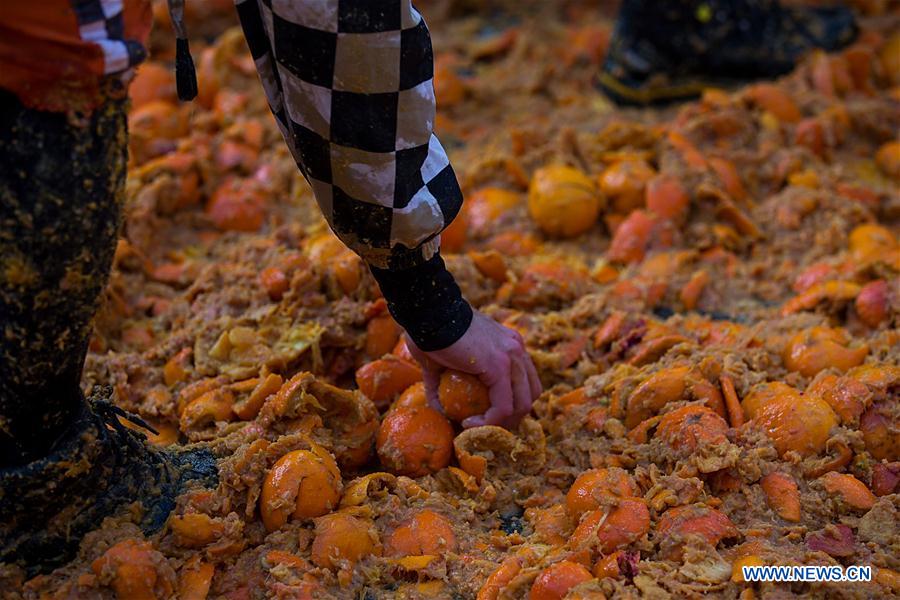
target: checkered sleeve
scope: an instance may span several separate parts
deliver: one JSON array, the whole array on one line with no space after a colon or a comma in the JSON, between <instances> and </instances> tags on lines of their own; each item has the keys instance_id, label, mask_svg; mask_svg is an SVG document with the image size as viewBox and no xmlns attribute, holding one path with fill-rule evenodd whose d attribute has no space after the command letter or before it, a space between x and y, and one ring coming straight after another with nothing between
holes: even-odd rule
<instances>
[{"instance_id":1,"label":"checkered sleeve","mask_svg":"<svg viewBox=\"0 0 900 600\"><path fill-rule=\"evenodd\" d=\"M368 262L392 313L421 349L428 351L449 346L465 333L472 319L472 311L439 255L440 232L453 220L462 206L462 194L446 153L433 132L435 116L432 45L426 24L409 0L236 0L239 17L273 114L299 168L309 183L328 223L339 238Z\"/></svg>"},{"instance_id":2,"label":"checkered sleeve","mask_svg":"<svg viewBox=\"0 0 900 600\"><path fill-rule=\"evenodd\" d=\"M448 157L433 131L435 112L432 45L425 21L407 0L236 0L239 16L272 111L299 167L312 188L318 204L336 235L372 265L382 268L408 268L430 259L439 247L439 233L453 220L462 205L462 195Z\"/></svg>"}]
</instances>

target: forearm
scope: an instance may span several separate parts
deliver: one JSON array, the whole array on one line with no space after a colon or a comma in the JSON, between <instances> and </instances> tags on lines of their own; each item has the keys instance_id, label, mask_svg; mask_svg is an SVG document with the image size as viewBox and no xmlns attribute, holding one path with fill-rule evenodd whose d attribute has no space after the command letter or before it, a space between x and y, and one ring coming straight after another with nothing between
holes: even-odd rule
<instances>
[{"instance_id":1,"label":"forearm","mask_svg":"<svg viewBox=\"0 0 900 600\"><path fill-rule=\"evenodd\" d=\"M440 350L453 344L466 332L472 320L472 309L462 296L460 289L447 269L440 255L436 254L431 259L408 269L382 269L371 266L371 271L380 286L391 313L422 351Z\"/></svg>"},{"instance_id":2,"label":"forearm","mask_svg":"<svg viewBox=\"0 0 900 600\"><path fill-rule=\"evenodd\" d=\"M254 0L240 0L237 10L275 118L327 221L337 236L369 264L394 316L421 348L440 349L453 343L466 331L473 314L439 255L439 234L456 216L462 206L462 194L447 155L433 131L436 110L433 87L433 54L427 26L408 0L386 0L382 2L343 4L337 0L292 0L265 8ZM262 23L272 21L273 27L265 28Z\"/></svg>"}]
</instances>

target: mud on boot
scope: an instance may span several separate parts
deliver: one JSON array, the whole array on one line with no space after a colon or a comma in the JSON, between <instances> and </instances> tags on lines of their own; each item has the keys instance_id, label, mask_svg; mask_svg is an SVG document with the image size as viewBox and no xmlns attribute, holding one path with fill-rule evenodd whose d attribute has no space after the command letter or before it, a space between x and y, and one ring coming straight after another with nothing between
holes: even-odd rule
<instances>
[{"instance_id":1,"label":"mud on boot","mask_svg":"<svg viewBox=\"0 0 900 600\"><path fill-rule=\"evenodd\" d=\"M83 535L100 526L103 518L123 512L135 501L142 505L140 525L145 534L151 534L163 526L179 495L190 485L216 486L218 478L215 458L208 449L198 446L174 450L153 448L145 442L145 436L123 426L118 420L120 416L149 429L141 420L124 412L109 401L110 389L92 395L66 433L59 439L46 457L22 466L0 470L0 562L14 563L25 569L29 576L48 571L73 558Z\"/></svg>"}]
</instances>

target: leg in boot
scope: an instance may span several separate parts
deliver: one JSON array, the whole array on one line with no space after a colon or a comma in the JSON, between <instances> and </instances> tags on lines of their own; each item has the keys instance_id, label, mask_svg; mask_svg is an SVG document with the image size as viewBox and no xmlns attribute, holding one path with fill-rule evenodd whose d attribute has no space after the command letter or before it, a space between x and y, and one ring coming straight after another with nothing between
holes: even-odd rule
<instances>
[{"instance_id":1,"label":"leg in boot","mask_svg":"<svg viewBox=\"0 0 900 600\"><path fill-rule=\"evenodd\" d=\"M71 124L64 114L25 109L13 95L3 93L0 130L0 160L4 161L0 184L0 406L0 467L14 466L43 456L79 413L82 402L78 386L94 315L108 276L118 230L127 156L124 100L110 102L81 124Z\"/></svg>"},{"instance_id":2,"label":"leg in boot","mask_svg":"<svg viewBox=\"0 0 900 600\"><path fill-rule=\"evenodd\" d=\"M89 407L81 396L79 381L91 330L91 321L108 278L117 237L127 158L126 103L123 90L91 114L75 121L65 115L27 109L11 94L0 95L0 295L0 515L0 562L16 561L34 572L68 560L83 534L100 524L103 517L136 500L143 502L145 530L161 527L185 479L215 477L215 465L207 451L194 450L179 454L150 449L140 436L119 425L117 411L106 398L94 398Z\"/></svg>"}]
</instances>

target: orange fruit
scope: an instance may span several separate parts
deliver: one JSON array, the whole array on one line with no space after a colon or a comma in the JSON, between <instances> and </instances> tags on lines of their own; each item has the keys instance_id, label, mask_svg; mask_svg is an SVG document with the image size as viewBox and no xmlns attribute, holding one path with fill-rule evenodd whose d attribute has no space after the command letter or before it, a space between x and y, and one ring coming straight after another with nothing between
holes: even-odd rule
<instances>
[{"instance_id":1,"label":"orange fruit","mask_svg":"<svg viewBox=\"0 0 900 600\"><path fill-rule=\"evenodd\" d=\"M343 512L337 512L318 518L315 523L315 537L312 545L311 554L311 561L318 566L332 569L340 567L342 562L346 561L352 564L369 555L380 556L381 548L376 531L371 522L362 519Z\"/></svg>"},{"instance_id":2,"label":"orange fruit","mask_svg":"<svg viewBox=\"0 0 900 600\"><path fill-rule=\"evenodd\" d=\"M801 522L801 505L800 494L796 482L790 475L779 472L772 472L760 479L760 485L766 496L768 506L782 518L791 522Z\"/></svg>"},{"instance_id":3,"label":"orange fruit","mask_svg":"<svg viewBox=\"0 0 900 600\"><path fill-rule=\"evenodd\" d=\"M646 203L648 210L659 216L667 219L678 220L684 216L690 205L690 198L681 181L676 177L666 174L660 174L650 180L646 187Z\"/></svg>"},{"instance_id":4,"label":"orange fruit","mask_svg":"<svg viewBox=\"0 0 900 600\"><path fill-rule=\"evenodd\" d=\"M610 509L599 509L585 513L569 542L570 547L576 550L588 547L592 548L597 547L604 553L610 553L617 549L628 545L644 536L650 529L650 515L646 503L642 498L620 498L618 505Z\"/></svg>"},{"instance_id":5,"label":"orange fruit","mask_svg":"<svg viewBox=\"0 0 900 600\"><path fill-rule=\"evenodd\" d=\"M655 435L663 440L674 450L686 453L691 453L697 450L701 444L721 444L727 441L726 434L729 427L724 419L706 406L690 405L679 408L664 415L660 421Z\"/></svg>"},{"instance_id":6,"label":"orange fruit","mask_svg":"<svg viewBox=\"0 0 900 600\"><path fill-rule=\"evenodd\" d=\"M692 169L705 170L707 166L706 159L694 144L680 131L672 130L667 131L667 139L669 143L678 153L685 164Z\"/></svg>"},{"instance_id":7,"label":"orange fruit","mask_svg":"<svg viewBox=\"0 0 900 600\"><path fill-rule=\"evenodd\" d=\"M221 519L214 519L207 514L199 513L189 513L180 515L173 515L168 522L169 529L173 532L176 543L180 546L191 548L199 548L207 545L218 539L224 534L225 526Z\"/></svg>"},{"instance_id":8,"label":"orange fruit","mask_svg":"<svg viewBox=\"0 0 900 600\"><path fill-rule=\"evenodd\" d=\"M391 556L440 555L450 552L455 552L457 548L456 538L450 521L445 517L431 510L426 509L418 513L395 528L386 541L386 553Z\"/></svg>"},{"instance_id":9,"label":"orange fruit","mask_svg":"<svg viewBox=\"0 0 900 600\"><path fill-rule=\"evenodd\" d=\"M585 388L582 386L560 396L556 400L555 406L564 407L584 404L588 399Z\"/></svg>"},{"instance_id":10,"label":"orange fruit","mask_svg":"<svg viewBox=\"0 0 900 600\"><path fill-rule=\"evenodd\" d=\"M883 144L878 150L875 157L876 163L881 170L888 176L896 179L900 179L900 142L894 141Z\"/></svg>"},{"instance_id":11,"label":"orange fruit","mask_svg":"<svg viewBox=\"0 0 900 600\"><path fill-rule=\"evenodd\" d=\"M563 56L563 63L567 68L577 62L586 61L596 65L602 60L607 51L611 36L611 27L607 24L588 24L581 26L574 26L568 34L566 47Z\"/></svg>"},{"instance_id":12,"label":"orange fruit","mask_svg":"<svg viewBox=\"0 0 900 600\"><path fill-rule=\"evenodd\" d=\"M330 231L311 237L304 245L310 263L325 271L340 287L345 294L350 294L358 287L361 277L361 259Z\"/></svg>"},{"instance_id":13,"label":"orange fruit","mask_svg":"<svg viewBox=\"0 0 900 600\"><path fill-rule=\"evenodd\" d=\"M476 191L466 199L466 213L470 230L474 236L484 235L493 229L497 229L496 225L501 219L522 202L521 195L505 189L494 187L486 187Z\"/></svg>"},{"instance_id":14,"label":"orange fruit","mask_svg":"<svg viewBox=\"0 0 900 600\"><path fill-rule=\"evenodd\" d=\"M535 253L540 247L540 243L536 237L530 234L513 231L505 231L494 236L486 243L489 248L496 251L505 256L527 256Z\"/></svg>"},{"instance_id":15,"label":"orange fruit","mask_svg":"<svg viewBox=\"0 0 900 600\"><path fill-rule=\"evenodd\" d=\"M739 174L733 162L723 158L712 157L707 160L710 166L716 174L724 187L726 192L735 200L742 201L746 199L747 193Z\"/></svg>"},{"instance_id":16,"label":"orange fruit","mask_svg":"<svg viewBox=\"0 0 900 600\"><path fill-rule=\"evenodd\" d=\"M166 562L165 557L153 548L149 542L142 540L126 539L112 546L101 556L91 563L91 569L97 577L110 577L111 585L117 597L139 600L153 600L160 597L170 597L175 591L175 574Z\"/></svg>"},{"instance_id":17,"label":"orange fruit","mask_svg":"<svg viewBox=\"0 0 900 600\"><path fill-rule=\"evenodd\" d=\"M349 250L336 260L329 270L329 272L345 294L350 294L354 292L360 283L362 262L361 258L353 252Z\"/></svg>"},{"instance_id":18,"label":"orange fruit","mask_svg":"<svg viewBox=\"0 0 900 600\"><path fill-rule=\"evenodd\" d=\"M578 169L563 165L552 165L537 170L534 174L529 187L528 207L531 217L544 233L550 236L567 238L576 237L592 228L605 205L605 201L592 179Z\"/></svg>"},{"instance_id":19,"label":"orange fruit","mask_svg":"<svg viewBox=\"0 0 900 600\"><path fill-rule=\"evenodd\" d=\"M416 382L405 390L392 405L392 409L403 407L428 406L424 382Z\"/></svg>"},{"instance_id":20,"label":"orange fruit","mask_svg":"<svg viewBox=\"0 0 900 600\"><path fill-rule=\"evenodd\" d=\"M216 97L221 87L221 79L217 70L217 48L213 47L207 47L202 50L199 58L197 70L198 86L198 94L194 102L208 110L212 108Z\"/></svg>"},{"instance_id":21,"label":"orange fruit","mask_svg":"<svg viewBox=\"0 0 900 600\"><path fill-rule=\"evenodd\" d=\"M418 381L422 380L421 368L416 364L400 359L394 356L388 356L381 359L373 361L359 368L356 372L355 377L359 390L371 400L380 409L386 408L394 399L399 394Z\"/></svg>"},{"instance_id":22,"label":"orange fruit","mask_svg":"<svg viewBox=\"0 0 900 600\"><path fill-rule=\"evenodd\" d=\"M865 484L852 475L831 471L822 476L817 480L830 495L839 497L842 502L853 509L861 511L869 511L878 499Z\"/></svg>"},{"instance_id":23,"label":"orange fruit","mask_svg":"<svg viewBox=\"0 0 900 600\"><path fill-rule=\"evenodd\" d=\"M754 419L762 413L763 409L772 404L778 402L792 403L798 401L800 394L795 388L778 381L760 384L754 387L744 398L741 403L744 411L747 418Z\"/></svg>"},{"instance_id":24,"label":"orange fruit","mask_svg":"<svg viewBox=\"0 0 900 600\"><path fill-rule=\"evenodd\" d=\"M452 370L446 370L441 376L439 386L439 399L444 412L449 419L459 422L471 416L484 414L490 407L490 400L487 387L474 375Z\"/></svg>"},{"instance_id":25,"label":"orange fruit","mask_svg":"<svg viewBox=\"0 0 900 600\"><path fill-rule=\"evenodd\" d=\"M138 67L134 78L129 87L129 95L132 105L132 109L136 109L153 101L159 100L171 102L176 102L176 94L174 70L165 67L159 63L148 61Z\"/></svg>"},{"instance_id":26,"label":"orange fruit","mask_svg":"<svg viewBox=\"0 0 900 600\"><path fill-rule=\"evenodd\" d=\"M639 160L622 160L615 163L605 169L598 179L600 190L609 200L611 209L616 212L626 214L643 206L646 185L656 174L655 170L644 161Z\"/></svg>"},{"instance_id":27,"label":"orange fruit","mask_svg":"<svg viewBox=\"0 0 900 600\"><path fill-rule=\"evenodd\" d=\"M621 468L602 468L587 471L581 474L573 483L566 496L566 511L576 522L585 512L598 509L601 503L602 498L610 496L633 497L640 495L640 490L630 475Z\"/></svg>"},{"instance_id":28,"label":"orange fruit","mask_svg":"<svg viewBox=\"0 0 900 600\"><path fill-rule=\"evenodd\" d=\"M212 111L216 122L222 127L226 127L234 124L236 116L246 114L246 109L249 99L247 93L230 88L219 89L214 98L212 104Z\"/></svg>"},{"instance_id":29,"label":"orange fruit","mask_svg":"<svg viewBox=\"0 0 900 600\"><path fill-rule=\"evenodd\" d=\"M890 316L890 286L886 280L880 279L868 283L862 288L855 301L855 309L861 321L870 327L876 328Z\"/></svg>"},{"instance_id":30,"label":"orange fruit","mask_svg":"<svg viewBox=\"0 0 900 600\"><path fill-rule=\"evenodd\" d=\"M848 246L853 258L860 262L865 262L880 258L885 254L891 252L900 246L896 237L887 227L873 223L865 223L854 228L848 236Z\"/></svg>"},{"instance_id":31,"label":"orange fruit","mask_svg":"<svg viewBox=\"0 0 900 600\"><path fill-rule=\"evenodd\" d=\"M796 123L803 117L794 100L781 88L771 83L758 83L747 88L745 93L747 98L755 105L772 114L780 121L786 123Z\"/></svg>"},{"instance_id":32,"label":"orange fruit","mask_svg":"<svg viewBox=\"0 0 900 600\"><path fill-rule=\"evenodd\" d=\"M900 85L900 32L895 31L888 39L880 49L879 56L884 73L887 79L894 85Z\"/></svg>"},{"instance_id":33,"label":"orange fruit","mask_svg":"<svg viewBox=\"0 0 900 600\"><path fill-rule=\"evenodd\" d=\"M449 421L437 411L427 406L419 407L401 407L387 414L381 424L376 439L376 450L383 465L392 472L413 477L418 477L436 472L449 464L453 446L453 429Z\"/></svg>"},{"instance_id":34,"label":"orange fruit","mask_svg":"<svg viewBox=\"0 0 900 600\"><path fill-rule=\"evenodd\" d=\"M214 154L216 167L221 171L226 171L234 169L243 172L250 172L254 170L259 157L259 150L247 144L228 139L219 142Z\"/></svg>"},{"instance_id":35,"label":"orange fruit","mask_svg":"<svg viewBox=\"0 0 900 600\"><path fill-rule=\"evenodd\" d=\"M565 506L561 504L556 504L548 508L527 508L524 516L531 522L540 542L556 546L561 546L565 543L573 523L567 514Z\"/></svg>"},{"instance_id":36,"label":"orange fruit","mask_svg":"<svg viewBox=\"0 0 900 600\"><path fill-rule=\"evenodd\" d=\"M306 253L313 264L318 265L324 265L330 263L332 260L349 251L345 245L329 230L323 233L314 236L310 238L305 242L304 247Z\"/></svg>"},{"instance_id":37,"label":"orange fruit","mask_svg":"<svg viewBox=\"0 0 900 600\"><path fill-rule=\"evenodd\" d=\"M691 278L680 290L679 296L686 310L693 310L697 305L705 289L709 283L711 278L708 271L702 269L693 273Z\"/></svg>"},{"instance_id":38,"label":"orange fruit","mask_svg":"<svg viewBox=\"0 0 900 600\"><path fill-rule=\"evenodd\" d=\"M894 461L900 458L900 424L897 417L893 416L887 405L875 404L866 410L861 416L859 429L862 434L866 448L875 460L885 460Z\"/></svg>"},{"instance_id":39,"label":"orange fruit","mask_svg":"<svg viewBox=\"0 0 900 600\"><path fill-rule=\"evenodd\" d=\"M532 309L538 306L545 306L549 301L566 302L573 300L580 288L587 286L590 281L589 273L580 265L570 265L559 260L547 259L531 263L524 270L520 278L512 287L512 304L518 308Z\"/></svg>"},{"instance_id":40,"label":"orange fruit","mask_svg":"<svg viewBox=\"0 0 900 600\"><path fill-rule=\"evenodd\" d=\"M181 600L205 600L209 593L215 571L215 567L212 563L198 562L191 564L190 562L183 567L179 578L178 591L178 598Z\"/></svg>"},{"instance_id":41,"label":"orange fruit","mask_svg":"<svg viewBox=\"0 0 900 600\"><path fill-rule=\"evenodd\" d=\"M456 253L461 251L465 244L468 234L469 225L467 211L463 209L459 211L453 221L440 233L441 250L446 253Z\"/></svg>"},{"instance_id":42,"label":"orange fruit","mask_svg":"<svg viewBox=\"0 0 900 600\"><path fill-rule=\"evenodd\" d=\"M151 100L130 112L128 118L129 132L136 136L151 140L158 139L174 140L183 136L187 133L187 121L184 115L175 104L162 100Z\"/></svg>"},{"instance_id":43,"label":"orange fruit","mask_svg":"<svg viewBox=\"0 0 900 600\"><path fill-rule=\"evenodd\" d=\"M739 536L738 530L732 521L723 513L715 509L704 506L687 505L669 509L658 519L656 531L658 538L663 539L674 536L698 535L714 546L722 539Z\"/></svg>"},{"instance_id":44,"label":"orange fruit","mask_svg":"<svg viewBox=\"0 0 900 600\"><path fill-rule=\"evenodd\" d=\"M218 187L208 201L205 209L207 214L217 228L228 231L239 231L250 232L259 230L265 220L265 198L258 187L251 182L234 178L228 178Z\"/></svg>"},{"instance_id":45,"label":"orange fruit","mask_svg":"<svg viewBox=\"0 0 900 600\"><path fill-rule=\"evenodd\" d=\"M786 368L790 371L797 372L810 377L827 368L833 368L841 371L845 371L862 363L868 353L868 346L864 345L854 348L850 348L845 345L849 340L848 336L840 330L817 326L798 333L792 337L785 348L783 355L783 361Z\"/></svg>"},{"instance_id":46,"label":"orange fruit","mask_svg":"<svg viewBox=\"0 0 900 600\"><path fill-rule=\"evenodd\" d=\"M789 451L796 451L802 456L816 455L824 449L832 428L838 423L837 417L826 401L814 395L802 395L796 390L784 384L776 382L755 386L742 402L745 414L766 431L781 456Z\"/></svg>"},{"instance_id":47,"label":"orange fruit","mask_svg":"<svg viewBox=\"0 0 900 600\"><path fill-rule=\"evenodd\" d=\"M815 379L807 388L805 394L819 397L825 400L844 423L851 423L858 419L865 409L864 402L868 399L869 393L868 388L861 382L849 377L839 377L830 373Z\"/></svg>"},{"instance_id":48,"label":"orange fruit","mask_svg":"<svg viewBox=\"0 0 900 600\"><path fill-rule=\"evenodd\" d=\"M618 578L621 574L619 565L619 561L624 555L624 551L620 550L600 558L593 567L592 572L598 579L611 578Z\"/></svg>"},{"instance_id":49,"label":"orange fruit","mask_svg":"<svg viewBox=\"0 0 900 600\"><path fill-rule=\"evenodd\" d=\"M433 82L435 98L438 106L442 108L454 106L458 104L464 100L466 93L466 89L462 80L457 74L453 66L453 56L445 55L437 58L434 62L434 67Z\"/></svg>"},{"instance_id":50,"label":"orange fruit","mask_svg":"<svg viewBox=\"0 0 900 600\"><path fill-rule=\"evenodd\" d=\"M593 579L593 575L581 564L570 561L563 561L554 564L542 571L535 580L530 591L529 600L562 600L568 593L570 589L582 583Z\"/></svg>"},{"instance_id":51,"label":"orange fruit","mask_svg":"<svg viewBox=\"0 0 900 600\"><path fill-rule=\"evenodd\" d=\"M415 363L415 360L410 351L405 338L401 336L391 353L395 356L410 363Z\"/></svg>"},{"instance_id":52,"label":"orange fruit","mask_svg":"<svg viewBox=\"0 0 900 600\"><path fill-rule=\"evenodd\" d=\"M399 340L401 333L401 328L394 320L390 314L385 313L374 317L367 323L366 331L365 352L371 358L376 359L380 358L386 354L390 353Z\"/></svg>"},{"instance_id":53,"label":"orange fruit","mask_svg":"<svg viewBox=\"0 0 900 600\"><path fill-rule=\"evenodd\" d=\"M267 267L260 272L259 277L260 282L271 300L276 301L280 301L289 286L289 281L284 271L276 267Z\"/></svg>"},{"instance_id":54,"label":"orange fruit","mask_svg":"<svg viewBox=\"0 0 900 600\"><path fill-rule=\"evenodd\" d=\"M328 513L339 503L342 487L341 474L333 458L322 448L316 447L312 450L295 450L284 455L275 463L266 475L260 497L260 509L263 522L268 531L274 531L284 525L290 516L296 519L317 517Z\"/></svg>"},{"instance_id":55,"label":"orange fruit","mask_svg":"<svg viewBox=\"0 0 900 600\"><path fill-rule=\"evenodd\" d=\"M615 262L634 263L642 260L650 243L653 230L656 224L656 219L648 212L641 210L635 210L617 227L611 241L607 254L608 259Z\"/></svg>"},{"instance_id":56,"label":"orange fruit","mask_svg":"<svg viewBox=\"0 0 900 600\"><path fill-rule=\"evenodd\" d=\"M489 250L485 252L480 252L472 251L467 254L475 266L482 275L498 283L504 283L508 280L506 262L503 256L498 252L494 250Z\"/></svg>"},{"instance_id":57,"label":"orange fruit","mask_svg":"<svg viewBox=\"0 0 900 600\"><path fill-rule=\"evenodd\" d=\"M815 117L811 117L802 120L797 125L795 131L794 140L795 144L806 147L815 154L819 156L824 156L826 145L826 134L821 120Z\"/></svg>"},{"instance_id":58,"label":"orange fruit","mask_svg":"<svg viewBox=\"0 0 900 600\"><path fill-rule=\"evenodd\" d=\"M348 429L342 436L342 446L336 446L336 454L341 466L347 469L356 469L368 463L374 452L374 438L379 424L376 418L372 418Z\"/></svg>"},{"instance_id":59,"label":"orange fruit","mask_svg":"<svg viewBox=\"0 0 900 600\"><path fill-rule=\"evenodd\" d=\"M195 429L199 429L218 422L230 420L233 414L234 395L228 388L217 388L205 393L190 401L185 407L182 412L179 423L181 430L185 432Z\"/></svg>"}]
</instances>

